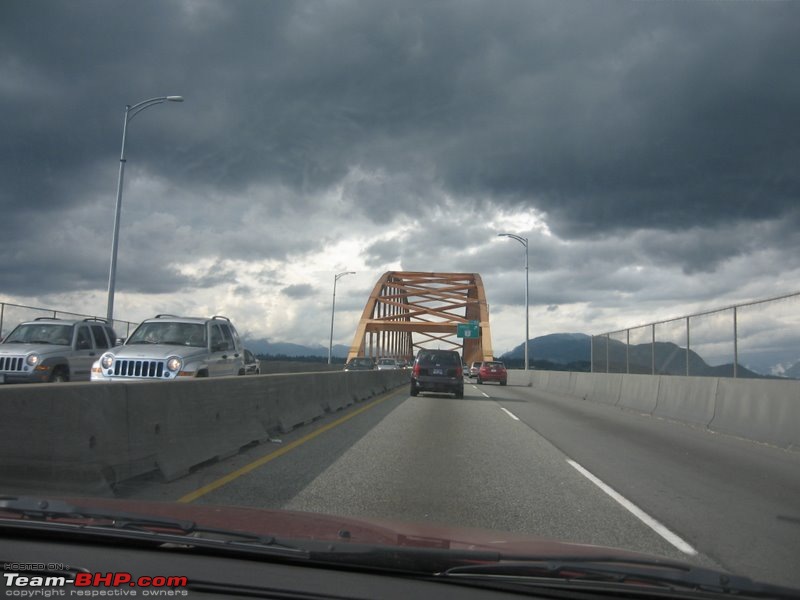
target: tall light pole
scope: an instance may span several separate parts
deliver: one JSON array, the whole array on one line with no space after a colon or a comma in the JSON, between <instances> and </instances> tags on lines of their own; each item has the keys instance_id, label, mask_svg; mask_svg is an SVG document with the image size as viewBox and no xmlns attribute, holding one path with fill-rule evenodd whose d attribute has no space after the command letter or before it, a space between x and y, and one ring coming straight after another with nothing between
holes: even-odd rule
<instances>
[{"instance_id":1,"label":"tall light pole","mask_svg":"<svg viewBox=\"0 0 800 600\"><path fill-rule=\"evenodd\" d=\"M512 238L523 245L525 249L525 336L524 357L525 365L524 369L527 371L529 367L529 290L528 277L529 269L528 246L528 239L514 234L506 233L502 233L497 236Z\"/></svg>"},{"instance_id":2,"label":"tall light pole","mask_svg":"<svg viewBox=\"0 0 800 600\"><path fill-rule=\"evenodd\" d=\"M356 272L343 272L335 275L334 281L333 292L332 309L331 318L330 339L328 353L328 364L331 364L332 358L332 346L334 326L335 303L336 289L336 285L339 279L347 275L354 274Z\"/></svg>"},{"instance_id":3,"label":"tall light pole","mask_svg":"<svg viewBox=\"0 0 800 600\"><path fill-rule=\"evenodd\" d=\"M110 323L113 319L114 301L118 243L123 183L125 162L125 144L128 122L140 112L151 106L165 102L184 102L183 96L165 96L145 100L134 105L126 105L125 109L124 118L120 159L114 226L108 285L107 318Z\"/></svg>"}]
</instances>

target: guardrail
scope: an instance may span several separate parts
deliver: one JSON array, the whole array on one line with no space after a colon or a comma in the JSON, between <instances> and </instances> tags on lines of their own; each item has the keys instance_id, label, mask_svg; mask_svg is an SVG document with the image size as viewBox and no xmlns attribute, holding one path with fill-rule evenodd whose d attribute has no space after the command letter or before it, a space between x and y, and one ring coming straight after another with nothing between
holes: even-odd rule
<instances>
[{"instance_id":1,"label":"guardrail","mask_svg":"<svg viewBox=\"0 0 800 600\"><path fill-rule=\"evenodd\" d=\"M509 371L510 384L530 384L531 388L559 394L699 426L714 431L794 450L800 450L800 380L735 380L728 378L665 376L545 371Z\"/></svg>"},{"instance_id":2,"label":"guardrail","mask_svg":"<svg viewBox=\"0 0 800 600\"><path fill-rule=\"evenodd\" d=\"M286 432L332 412L408 383L409 371L338 372L330 372L244 376L169 382L29 384L0 386L0 399L4 415L0 422L0 482L11 489L30 488L112 495L115 485L135 477L157 472L167 482L187 474L199 464L228 457L256 443L267 441L274 432Z\"/></svg>"},{"instance_id":3,"label":"guardrail","mask_svg":"<svg viewBox=\"0 0 800 600\"><path fill-rule=\"evenodd\" d=\"M103 318L96 315L83 314L65 311L0 302L0 341L17 325L22 322L32 320L38 317L69 318ZM118 336L127 338L138 323L115 319L111 324Z\"/></svg>"},{"instance_id":4,"label":"guardrail","mask_svg":"<svg viewBox=\"0 0 800 600\"><path fill-rule=\"evenodd\" d=\"M612 373L750 378L766 376L800 378L800 291L790 294L719 308L592 336L591 341L591 372L596 373Z\"/></svg>"}]
</instances>

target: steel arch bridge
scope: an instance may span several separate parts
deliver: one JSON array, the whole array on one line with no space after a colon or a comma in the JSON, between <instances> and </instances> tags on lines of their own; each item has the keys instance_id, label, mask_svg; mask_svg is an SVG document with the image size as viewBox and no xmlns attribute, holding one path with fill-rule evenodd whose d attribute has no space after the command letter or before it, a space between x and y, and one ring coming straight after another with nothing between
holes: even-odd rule
<instances>
[{"instance_id":1,"label":"steel arch bridge","mask_svg":"<svg viewBox=\"0 0 800 600\"><path fill-rule=\"evenodd\" d=\"M403 359L411 359L419 348L436 347L461 351L462 359L467 363L493 359L488 306L480 274L472 273L435 273L400 271L391 271L383 274L376 284L367 302L358 325L347 360L357 357L391 357ZM480 336L476 338L457 338L457 325L478 321L480 326Z\"/></svg>"}]
</instances>

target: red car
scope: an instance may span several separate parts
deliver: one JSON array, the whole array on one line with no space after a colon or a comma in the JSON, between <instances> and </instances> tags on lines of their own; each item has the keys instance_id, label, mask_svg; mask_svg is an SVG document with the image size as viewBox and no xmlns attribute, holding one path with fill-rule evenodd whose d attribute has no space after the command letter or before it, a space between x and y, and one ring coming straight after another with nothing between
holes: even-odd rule
<instances>
[{"instance_id":1,"label":"red car","mask_svg":"<svg viewBox=\"0 0 800 600\"><path fill-rule=\"evenodd\" d=\"M482 362L479 368L477 378L477 383L480 384L487 381L496 381L505 386L507 383L507 371L503 363L498 361L485 361L487 362Z\"/></svg>"}]
</instances>

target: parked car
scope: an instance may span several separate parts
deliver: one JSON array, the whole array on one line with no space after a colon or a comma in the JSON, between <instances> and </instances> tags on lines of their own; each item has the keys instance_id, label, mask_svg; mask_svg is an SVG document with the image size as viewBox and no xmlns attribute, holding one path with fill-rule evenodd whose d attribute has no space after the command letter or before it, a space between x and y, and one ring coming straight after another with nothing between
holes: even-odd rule
<instances>
[{"instance_id":1,"label":"parked car","mask_svg":"<svg viewBox=\"0 0 800 600\"><path fill-rule=\"evenodd\" d=\"M234 326L227 317L196 318L162 314L141 323L122 345L103 354L92 366L91 381L150 380L173 380L177 378L202 377L213 377L245 374L245 355L241 340Z\"/></svg>"},{"instance_id":2,"label":"parked car","mask_svg":"<svg viewBox=\"0 0 800 600\"><path fill-rule=\"evenodd\" d=\"M468 375L469 378L476 378L478 375L479 369L481 365L481 361L477 361L472 363L471 364Z\"/></svg>"},{"instance_id":3,"label":"parked car","mask_svg":"<svg viewBox=\"0 0 800 600\"><path fill-rule=\"evenodd\" d=\"M477 377L477 383L481 384L487 381L495 381L504 386L507 384L507 371L503 362L495 361L484 361L480 366Z\"/></svg>"},{"instance_id":4,"label":"parked car","mask_svg":"<svg viewBox=\"0 0 800 600\"><path fill-rule=\"evenodd\" d=\"M383 358L379 359L378 358L377 367L378 370L395 370L400 368L400 364L396 359L390 358Z\"/></svg>"},{"instance_id":5,"label":"parked car","mask_svg":"<svg viewBox=\"0 0 800 600\"><path fill-rule=\"evenodd\" d=\"M416 396L422 392L441 392L454 394L456 398L463 398L464 390L463 372L461 358L457 352L446 350L420 350L413 366L410 388L410 396Z\"/></svg>"},{"instance_id":6,"label":"parked car","mask_svg":"<svg viewBox=\"0 0 800 600\"><path fill-rule=\"evenodd\" d=\"M375 363L372 358L360 357L356 357L346 364L343 371L367 371L375 369Z\"/></svg>"},{"instance_id":7,"label":"parked car","mask_svg":"<svg viewBox=\"0 0 800 600\"><path fill-rule=\"evenodd\" d=\"M250 350L244 348L244 375L256 375L260 374L260 362Z\"/></svg>"},{"instance_id":8,"label":"parked car","mask_svg":"<svg viewBox=\"0 0 800 600\"><path fill-rule=\"evenodd\" d=\"M53 318L39 318L19 324L0 345L0 383L89 381L92 364L98 355L112 347L117 339L114 331L107 320L95 318L68 320Z\"/></svg>"}]
</instances>

